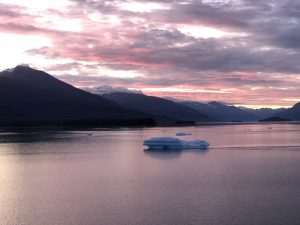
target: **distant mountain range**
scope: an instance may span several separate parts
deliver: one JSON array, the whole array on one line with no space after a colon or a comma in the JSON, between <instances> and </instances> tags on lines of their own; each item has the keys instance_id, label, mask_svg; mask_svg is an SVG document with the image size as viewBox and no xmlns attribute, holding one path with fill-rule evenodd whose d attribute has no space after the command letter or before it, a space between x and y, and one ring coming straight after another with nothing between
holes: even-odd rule
<instances>
[{"instance_id":1,"label":"distant mountain range","mask_svg":"<svg viewBox=\"0 0 300 225\"><path fill-rule=\"evenodd\" d=\"M282 108L275 109L267 108L254 109L243 107L239 107L244 111L245 111L249 112L253 114L257 117L257 120L260 120L272 117L272 116L276 116L277 114L282 112L288 109Z\"/></svg>"},{"instance_id":2,"label":"distant mountain range","mask_svg":"<svg viewBox=\"0 0 300 225\"><path fill-rule=\"evenodd\" d=\"M100 95L103 97L116 102L120 105L124 107L156 115L184 120L194 120L198 122L255 122L263 120L269 121L269 119L276 118L282 118L283 121L286 120L300 121L300 102L290 109L280 108L276 109L266 108L254 109L243 107L238 107L214 101L207 103L203 103L195 101L182 101L170 98L166 99L162 98L144 95L143 93L133 92L127 89L122 90L119 88L115 88L107 86L102 86L94 89L96 94ZM191 109L195 109L192 112Z\"/></svg>"},{"instance_id":3,"label":"distant mountain range","mask_svg":"<svg viewBox=\"0 0 300 225\"><path fill-rule=\"evenodd\" d=\"M216 121L206 114L204 114L192 108L179 103L174 102L169 100L157 97L149 96L143 94L129 93L123 93L117 92L115 93L105 94L101 96L117 103L123 107L130 109L138 110L139 111L157 116L161 118L170 118L176 120L192 121L201 122Z\"/></svg>"},{"instance_id":4,"label":"distant mountain range","mask_svg":"<svg viewBox=\"0 0 300 225\"><path fill-rule=\"evenodd\" d=\"M226 105L222 103L213 101L208 103L203 103L191 101L187 101L185 102L180 102L183 104L198 110L198 111L208 115L210 115L218 121L227 122L252 122L257 121L274 116L278 113L282 112L286 109L281 108L279 109L264 108L258 109L252 109L244 107L238 107L230 105Z\"/></svg>"},{"instance_id":5,"label":"distant mountain range","mask_svg":"<svg viewBox=\"0 0 300 225\"><path fill-rule=\"evenodd\" d=\"M278 113L277 115L276 113L277 116L288 119L295 121L300 121L300 103L298 103L293 106L293 107Z\"/></svg>"},{"instance_id":6,"label":"distant mountain range","mask_svg":"<svg viewBox=\"0 0 300 225\"><path fill-rule=\"evenodd\" d=\"M145 95L143 93L122 88L113 88L106 85L104 91L100 88L96 88L81 90L61 81L42 71L33 69L26 66L18 66L14 68L0 72L0 125L10 125L24 122L28 124L39 121L84 121L90 124L101 125L129 125L154 125L155 123L164 124L174 124L178 122L188 123L192 121L199 122L238 122L257 121L262 120L266 121L279 120L295 120L300 121L300 102L288 109L270 109L266 108L258 109L252 109L227 105L219 102L214 102L204 103L193 101L183 101L183 102ZM128 123L125 121L132 121Z\"/></svg>"},{"instance_id":7,"label":"distant mountain range","mask_svg":"<svg viewBox=\"0 0 300 225\"><path fill-rule=\"evenodd\" d=\"M228 106L218 102L212 101L214 102L204 103L188 101L186 102L180 102L183 104L190 107L195 109L204 114L212 116L215 120L225 122L231 122L250 121L257 121L257 116L254 114L250 112L246 111L234 106Z\"/></svg>"},{"instance_id":8,"label":"distant mountain range","mask_svg":"<svg viewBox=\"0 0 300 225\"><path fill-rule=\"evenodd\" d=\"M114 88L109 86L100 86L102 87L94 88L94 93L100 95L105 98L116 102L120 105L124 107L152 114L153 115L182 120L194 120L197 122L255 122L274 117L282 117L283 120L300 120L299 115L300 110L296 108L287 109L283 108L275 109L268 108L254 109L243 107L238 107L214 101L207 103L203 103L195 101L182 101L168 98L168 99L144 95L143 93L133 92L127 89Z\"/></svg>"}]
</instances>

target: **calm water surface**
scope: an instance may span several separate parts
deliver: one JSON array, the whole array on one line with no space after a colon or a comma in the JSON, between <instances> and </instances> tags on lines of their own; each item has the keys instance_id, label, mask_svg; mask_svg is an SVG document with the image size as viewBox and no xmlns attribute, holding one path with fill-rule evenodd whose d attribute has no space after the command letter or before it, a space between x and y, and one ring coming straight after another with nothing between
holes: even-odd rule
<instances>
[{"instance_id":1,"label":"calm water surface","mask_svg":"<svg viewBox=\"0 0 300 225\"><path fill-rule=\"evenodd\" d=\"M300 125L292 124L252 124L248 125L209 126L178 128L122 129L93 131L93 136L88 136L89 131L18 133L0 133L0 225L7 225L178 225L300 225ZM171 136L180 131L192 132L194 136L182 137L188 139L204 139L209 141L211 146L208 150L160 151L153 152L144 151L143 140L153 136Z\"/></svg>"}]
</instances>

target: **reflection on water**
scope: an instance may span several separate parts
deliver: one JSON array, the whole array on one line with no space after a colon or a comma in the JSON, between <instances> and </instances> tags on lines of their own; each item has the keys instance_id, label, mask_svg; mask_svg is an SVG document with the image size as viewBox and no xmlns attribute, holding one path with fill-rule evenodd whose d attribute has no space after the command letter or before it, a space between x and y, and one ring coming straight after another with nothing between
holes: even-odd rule
<instances>
[{"instance_id":1,"label":"reflection on water","mask_svg":"<svg viewBox=\"0 0 300 225\"><path fill-rule=\"evenodd\" d=\"M166 160L174 159L178 158L182 156L182 154L189 154L202 155L208 152L208 149L144 149L144 154L155 159L159 159Z\"/></svg>"},{"instance_id":2,"label":"reflection on water","mask_svg":"<svg viewBox=\"0 0 300 225\"><path fill-rule=\"evenodd\" d=\"M27 143L31 142L35 143L39 142L60 141L69 141L75 138L83 138L86 136L90 136L90 132L86 132L78 133L72 132L52 131L50 132L36 132L30 133L32 132L22 133L0 133L0 143Z\"/></svg>"},{"instance_id":3,"label":"reflection on water","mask_svg":"<svg viewBox=\"0 0 300 225\"><path fill-rule=\"evenodd\" d=\"M132 129L94 130L92 135L87 135L92 131L53 131L49 132L39 131L23 133L10 132L0 134L0 225L37 225L41 224L54 225L140 225L151 225L155 224L174 225L298 225L300 220L298 209L300 208L300 138L300 126L295 124L251 124L241 125ZM154 136L175 136L175 132L192 132L192 136L183 137L187 140L203 139L211 143L208 150L151 151L144 150L143 141Z\"/></svg>"}]
</instances>

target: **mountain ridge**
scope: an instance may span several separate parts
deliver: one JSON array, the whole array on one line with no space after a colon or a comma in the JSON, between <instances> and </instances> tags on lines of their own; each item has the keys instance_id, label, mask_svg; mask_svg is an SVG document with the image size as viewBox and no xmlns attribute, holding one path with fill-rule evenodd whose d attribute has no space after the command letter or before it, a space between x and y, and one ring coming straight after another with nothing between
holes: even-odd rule
<instances>
[{"instance_id":1,"label":"mountain ridge","mask_svg":"<svg viewBox=\"0 0 300 225\"><path fill-rule=\"evenodd\" d=\"M143 94L131 93L124 93L116 92L114 93L106 94L102 95L103 97L116 102L122 106L128 108L136 110L140 109L139 110L145 113L146 112L158 116L163 116L179 120L193 120L197 122L204 122L215 121L207 115L201 113L191 108L169 100L153 96L148 96Z\"/></svg>"},{"instance_id":2,"label":"mountain ridge","mask_svg":"<svg viewBox=\"0 0 300 225\"><path fill-rule=\"evenodd\" d=\"M147 118L147 114L132 110L123 108L114 102L74 87L55 78L45 72L24 66L18 66L13 69L0 72L0 109L1 113L0 122L17 121L58 120L100 119L126 119Z\"/></svg>"},{"instance_id":3,"label":"mountain ridge","mask_svg":"<svg viewBox=\"0 0 300 225\"><path fill-rule=\"evenodd\" d=\"M223 122L234 122L253 121L257 121L258 119L254 114L244 111L243 110L239 108L234 106L230 106L214 101L207 103L202 103L195 101L185 101L180 103L193 108L197 110L202 113L211 115L214 118L218 121Z\"/></svg>"},{"instance_id":4,"label":"mountain ridge","mask_svg":"<svg viewBox=\"0 0 300 225\"><path fill-rule=\"evenodd\" d=\"M273 117L279 117L291 120L300 120L300 103L296 103L292 108L275 110L266 108L258 109L253 109L228 105L220 102L214 101L203 103L195 101L179 101L171 100L154 96L149 96L139 92L133 92L125 88L110 88L110 86L101 86L106 88L106 92L102 92L97 89L98 95L74 87L58 79L43 71L34 69L23 65L19 65L12 69L8 69L0 72L0 123L19 121L68 120L73 121L78 120L91 121L100 120L104 121L119 120L120 124L121 120L134 119L149 119L165 122L169 124L173 124L184 121L188 122L195 121L200 123L205 122L251 122L258 121Z\"/></svg>"},{"instance_id":5,"label":"mountain ridge","mask_svg":"<svg viewBox=\"0 0 300 225\"><path fill-rule=\"evenodd\" d=\"M295 105L288 109L284 111L277 114L276 115L276 116L291 120L296 121L300 121L300 102L296 103Z\"/></svg>"}]
</instances>

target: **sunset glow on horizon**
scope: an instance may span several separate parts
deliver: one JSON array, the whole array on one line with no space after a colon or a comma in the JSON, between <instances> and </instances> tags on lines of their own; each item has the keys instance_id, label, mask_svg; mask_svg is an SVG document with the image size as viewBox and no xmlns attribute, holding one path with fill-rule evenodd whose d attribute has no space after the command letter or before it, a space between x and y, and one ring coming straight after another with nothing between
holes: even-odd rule
<instances>
[{"instance_id":1,"label":"sunset glow on horizon","mask_svg":"<svg viewBox=\"0 0 300 225\"><path fill-rule=\"evenodd\" d=\"M188 100L206 101L220 101L240 106L249 106L253 108L266 107L289 107L300 101L300 41L299 31L300 17L296 9L300 9L300 4L296 1L283 1L267 0L257 1L235 0L231 1L193 0L168 1L162 0L147 1L143 0L110 0L69 0L45 1L0 0L0 54L1 60L0 71L21 64L27 64L37 69L43 70L77 87L99 86L108 85L136 89L150 95Z\"/></svg>"}]
</instances>

